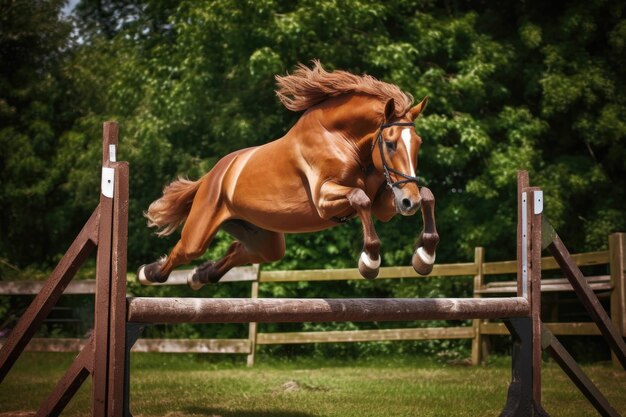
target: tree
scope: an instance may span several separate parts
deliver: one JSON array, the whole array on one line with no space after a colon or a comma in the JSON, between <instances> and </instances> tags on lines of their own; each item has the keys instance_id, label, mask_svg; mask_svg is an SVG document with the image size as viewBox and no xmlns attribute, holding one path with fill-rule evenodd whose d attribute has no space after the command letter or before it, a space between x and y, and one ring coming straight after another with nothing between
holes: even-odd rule
<instances>
[{"instance_id":1,"label":"tree","mask_svg":"<svg viewBox=\"0 0 626 417\"><path fill-rule=\"evenodd\" d=\"M59 17L64 1L38 1L19 0L0 2L0 69L0 184L0 206L2 210L0 221L0 257L6 257L13 263L21 266L49 258L51 253L56 254L56 246L67 238L62 228L72 223L70 212L63 212L63 193L60 189L63 179L63 167L56 158L56 151L60 133L74 121L64 118L64 109L60 108L64 96L59 81L59 66L67 49L71 26Z\"/></svg>"}]
</instances>

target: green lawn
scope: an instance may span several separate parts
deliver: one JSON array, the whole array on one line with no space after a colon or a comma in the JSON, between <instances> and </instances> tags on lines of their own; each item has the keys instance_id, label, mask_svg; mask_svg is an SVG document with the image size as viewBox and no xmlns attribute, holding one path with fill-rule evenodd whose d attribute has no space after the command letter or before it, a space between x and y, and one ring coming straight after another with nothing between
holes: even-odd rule
<instances>
[{"instance_id":1,"label":"green lawn","mask_svg":"<svg viewBox=\"0 0 626 417\"><path fill-rule=\"evenodd\" d=\"M131 407L135 416L289 417L338 416L345 417L388 416L497 416L502 409L510 376L510 361L506 358L494 359L488 366L474 367L441 364L429 359L377 359L346 363L317 360L313 361L278 362L264 358L256 368L247 369L241 360L198 355L139 354L133 356ZM0 387L0 417L25 416L34 411L72 359L72 355L55 353L25 353ZM546 363L543 375L543 407L553 416L595 416L596 412L554 363ZM626 372L606 363L583 366L585 370L620 413L626 416ZM88 381L65 411L66 416L88 416L90 385Z\"/></svg>"}]
</instances>

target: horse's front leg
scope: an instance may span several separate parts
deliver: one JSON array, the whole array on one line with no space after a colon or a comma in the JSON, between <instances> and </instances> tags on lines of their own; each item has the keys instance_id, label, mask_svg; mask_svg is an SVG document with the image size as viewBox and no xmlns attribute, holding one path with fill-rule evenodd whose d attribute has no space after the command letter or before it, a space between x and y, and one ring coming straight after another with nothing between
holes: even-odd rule
<instances>
[{"instance_id":1,"label":"horse's front leg","mask_svg":"<svg viewBox=\"0 0 626 417\"><path fill-rule=\"evenodd\" d=\"M365 192L360 188L343 186L333 182L327 182L320 188L320 197L318 201L318 209L322 218L329 219L351 207L355 210L360 219L363 226L363 251L359 259L359 271L364 278L369 279L377 278L380 267L380 240L377 235L372 218L372 202Z\"/></svg>"},{"instance_id":2,"label":"horse's front leg","mask_svg":"<svg viewBox=\"0 0 626 417\"><path fill-rule=\"evenodd\" d=\"M434 211L435 200L431 191L425 187L421 187L420 191L421 199L421 208L423 220L423 229L415 246L415 250L412 259L412 265L416 272L422 275L427 275L432 271L435 260L435 251L439 241L439 236L436 230Z\"/></svg>"}]
</instances>

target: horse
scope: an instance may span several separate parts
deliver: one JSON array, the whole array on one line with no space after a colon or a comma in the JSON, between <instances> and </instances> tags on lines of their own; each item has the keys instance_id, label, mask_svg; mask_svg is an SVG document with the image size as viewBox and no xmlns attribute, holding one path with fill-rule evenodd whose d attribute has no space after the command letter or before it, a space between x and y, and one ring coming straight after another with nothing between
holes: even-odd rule
<instances>
[{"instance_id":1,"label":"horse","mask_svg":"<svg viewBox=\"0 0 626 417\"><path fill-rule=\"evenodd\" d=\"M413 98L398 87L367 75L360 76L344 71L327 71L316 59L310 68L300 63L292 74L276 77L278 98L288 110L304 113L283 137L266 144L236 151L224 157L207 173L196 182L181 178L164 187L162 197L152 203L145 214L150 227L157 227L157 235L170 235L183 223L181 238L167 256L138 269L138 279L145 284L164 283L174 268L187 263L203 254L220 228L236 239L221 259L203 263L189 275L188 284L193 290L217 281L233 267L247 264L277 261L285 255L285 233L314 232L340 225L353 217L359 217L363 231L363 248L357 264L360 274L368 280L377 277L381 263L380 244L371 215L384 222L396 215L411 216L421 208L424 224L412 256L412 266L418 274L427 275L432 271L438 239L434 218L434 197L426 187L419 187L416 173L418 152L423 139L415 133L414 124L427 105L428 97L413 107Z\"/></svg>"}]
</instances>

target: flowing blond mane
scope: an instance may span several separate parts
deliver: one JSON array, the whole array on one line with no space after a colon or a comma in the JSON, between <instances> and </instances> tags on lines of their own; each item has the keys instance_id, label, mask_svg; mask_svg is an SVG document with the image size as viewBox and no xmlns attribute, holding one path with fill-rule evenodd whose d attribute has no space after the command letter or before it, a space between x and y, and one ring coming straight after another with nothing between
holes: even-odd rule
<instances>
[{"instance_id":1,"label":"flowing blond mane","mask_svg":"<svg viewBox=\"0 0 626 417\"><path fill-rule=\"evenodd\" d=\"M293 111L303 111L329 98L349 93L360 93L374 96L383 101L390 99L394 100L396 117L401 117L409 110L413 102L413 97L409 94L404 92L394 85L380 81L369 75L358 76L345 71L326 71L318 60L314 60L312 69L300 63L295 72L284 76L275 76L278 87L276 94L286 108Z\"/></svg>"}]
</instances>

